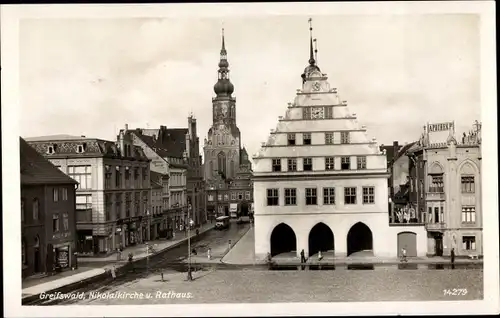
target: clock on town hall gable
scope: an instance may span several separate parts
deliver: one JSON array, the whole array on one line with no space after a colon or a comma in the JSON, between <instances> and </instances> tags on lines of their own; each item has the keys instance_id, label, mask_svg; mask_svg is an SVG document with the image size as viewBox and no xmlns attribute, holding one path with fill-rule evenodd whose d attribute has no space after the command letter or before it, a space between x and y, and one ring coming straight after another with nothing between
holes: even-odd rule
<instances>
[{"instance_id":1,"label":"clock on town hall gable","mask_svg":"<svg viewBox=\"0 0 500 318\"><path fill-rule=\"evenodd\" d=\"M251 186L251 167L246 150L241 148L241 136L240 131L236 124L236 100L232 95L234 87L230 80L230 74L225 45L224 32L222 38L222 45L217 74L217 83L213 86L216 97L212 98L212 108L213 122L208 132L204 147L204 171L208 194L207 209L213 211L210 215L226 215L235 213L235 208L241 215L247 215L249 211L248 202L251 202L253 193ZM232 205L237 204L237 209Z\"/></svg>"}]
</instances>

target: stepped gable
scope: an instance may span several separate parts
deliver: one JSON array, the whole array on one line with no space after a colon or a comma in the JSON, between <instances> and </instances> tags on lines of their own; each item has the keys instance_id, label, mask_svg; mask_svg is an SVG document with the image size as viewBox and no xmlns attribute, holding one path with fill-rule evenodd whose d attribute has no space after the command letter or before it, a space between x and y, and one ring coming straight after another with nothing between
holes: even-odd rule
<instances>
[{"instance_id":1,"label":"stepped gable","mask_svg":"<svg viewBox=\"0 0 500 318\"><path fill-rule=\"evenodd\" d=\"M361 155L380 154L382 153L377 146L375 139L370 139L366 132L366 128L358 123L356 114L351 111L346 102L342 100L336 89L331 87L326 74L322 73L317 69L312 67L306 68L307 73L302 74L304 80L302 89L298 89L293 103L289 103L288 107L284 115L279 120L275 129L271 130L268 140L262 146L256 158L263 157L281 157L276 148L282 146L287 146L276 137L280 133L309 133L325 131L359 131L363 134L357 134L355 140L350 141L349 145L356 145L356 147L351 149L336 147L333 154L331 148L323 155ZM296 151L286 155L288 157L301 156L305 155ZM320 119L313 122L310 119Z\"/></svg>"}]
</instances>

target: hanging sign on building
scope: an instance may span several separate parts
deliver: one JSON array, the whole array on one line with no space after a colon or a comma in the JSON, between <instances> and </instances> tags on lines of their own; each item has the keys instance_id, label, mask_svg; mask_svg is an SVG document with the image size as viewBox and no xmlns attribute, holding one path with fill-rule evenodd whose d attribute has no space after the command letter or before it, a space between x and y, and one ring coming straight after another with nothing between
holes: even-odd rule
<instances>
[{"instance_id":1,"label":"hanging sign on building","mask_svg":"<svg viewBox=\"0 0 500 318\"><path fill-rule=\"evenodd\" d=\"M454 129L454 123L452 122L446 122L444 123L428 124L428 132L449 131Z\"/></svg>"}]
</instances>

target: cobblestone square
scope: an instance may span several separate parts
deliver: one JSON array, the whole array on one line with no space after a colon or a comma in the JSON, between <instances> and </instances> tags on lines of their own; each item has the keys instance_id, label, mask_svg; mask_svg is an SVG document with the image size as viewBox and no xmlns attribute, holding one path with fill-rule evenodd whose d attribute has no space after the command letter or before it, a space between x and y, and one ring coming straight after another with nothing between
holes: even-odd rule
<instances>
[{"instance_id":1,"label":"cobblestone square","mask_svg":"<svg viewBox=\"0 0 500 318\"><path fill-rule=\"evenodd\" d=\"M87 294L86 299L74 304L91 305L159 304L211 303L263 303L286 302L331 302L366 301L419 301L442 300L475 300L483 298L483 270L400 270L383 268L378 270L295 271L221 270L194 273L195 281L187 282L185 273L173 272L164 275L164 283L157 274L108 289L104 288L99 291L107 295L122 293L143 293L152 297L141 299L90 299ZM444 290L461 289L467 291L465 295L455 296L445 295ZM162 297L156 297L158 292L164 293Z\"/></svg>"}]
</instances>

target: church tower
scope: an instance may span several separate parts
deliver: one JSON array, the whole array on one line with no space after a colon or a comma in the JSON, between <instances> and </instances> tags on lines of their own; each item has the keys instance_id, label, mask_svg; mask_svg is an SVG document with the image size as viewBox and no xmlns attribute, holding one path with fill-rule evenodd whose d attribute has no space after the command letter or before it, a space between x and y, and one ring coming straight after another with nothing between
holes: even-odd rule
<instances>
[{"instance_id":1,"label":"church tower","mask_svg":"<svg viewBox=\"0 0 500 318\"><path fill-rule=\"evenodd\" d=\"M231 214L237 210L242 213L247 213L247 203L242 210L241 205L243 201L250 201L251 195L248 173L251 169L244 149L241 148L241 135L236 123L236 98L232 96L235 87L230 80L230 72L225 43L224 30L222 28L222 43L217 73L217 81L214 87L215 96L212 100L212 125L209 130L204 145L204 175L207 185L208 197L207 208L211 210L211 203L218 202L212 208L218 212L213 215L228 215L231 209ZM210 194L210 188L217 188L217 194Z\"/></svg>"}]
</instances>

